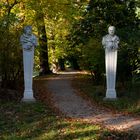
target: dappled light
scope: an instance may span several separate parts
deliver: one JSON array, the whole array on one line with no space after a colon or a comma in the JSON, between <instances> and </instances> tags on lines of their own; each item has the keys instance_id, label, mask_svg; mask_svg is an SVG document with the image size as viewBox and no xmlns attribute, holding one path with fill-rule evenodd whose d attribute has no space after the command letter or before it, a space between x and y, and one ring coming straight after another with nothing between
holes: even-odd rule
<instances>
[{"instance_id":1,"label":"dappled light","mask_svg":"<svg viewBox=\"0 0 140 140\"><path fill-rule=\"evenodd\" d=\"M3 139L25 139L37 140L44 139L95 139L112 137L119 137L125 138L126 134L122 132L116 131L109 132L106 128L105 130L100 127L100 125L96 125L84 122L77 119L64 119L56 116L56 114L52 113L50 109L51 108L46 107L46 105L39 103L32 103L22 104L8 103L5 105L1 105L0 111L3 111L7 107L7 111L2 113L4 114L3 118L1 115L0 120L7 125L4 128L1 124L0 138ZM130 133L129 134L129 138L136 138L134 134ZM12 117L16 116L16 118Z\"/></svg>"},{"instance_id":2,"label":"dappled light","mask_svg":"<svg viewBox=\"0 0 140 140\"><path fill-rule=\"evenodd\" d=\"M139 0L45 0L0 0L0 140L94 140L133 140L140 139L140 75L140 28L139 24L140 20Z\"/></svg>"},{"instance_id":3,"label":"dappled light","mask_svg":"<svg viewBox=\"0 0 140 140\"><path fill-rule=\"evenodd\" d=\"M39 88L38 95L36 97L43 102L47 103L47 106L40 103L30 103L14 104L16 103L11 104L7 103L7 105L1 105L0 111L3 112L3 116L0 117L0 122L6 123L6 128L4 124L1 127L1 138L14 139L21 138L25 139L27 138L39 140L42 139L71 139L78 138L76 139L84 138L82 139L104 138L113 137L118 137L122 138L127 136L125 133L129 133L128 137L136 138L135 133L131 133L131 131L135 130L135 132L139 130L139 126L140 122L139 119L128 116L122 114L114 113L110 110L101 106L90 102L87 98L81 98L77 92L76 95L71 95L75 90L69 89L71 86L70 82L73 79L75 81L74 77L80 76L80 74L77 75L67 72L67 74L63 74L55 75L52 80L47 78L42 81L40 77L40 82L35 89ZM60 117L56 114L50 109L47 107L49 105L54 111L59 109ZM16 130L12 133L6 133L7 131L10 132L14 130L12 129ZM53 97L50 103L49 96ZM6 108L7 110L4 114L5 109ZM83 82L84 86L86 84ZM39 99L38 97L42 97ZM50 85L53 84L53 86Z\"/></svg>"}]
</instances>

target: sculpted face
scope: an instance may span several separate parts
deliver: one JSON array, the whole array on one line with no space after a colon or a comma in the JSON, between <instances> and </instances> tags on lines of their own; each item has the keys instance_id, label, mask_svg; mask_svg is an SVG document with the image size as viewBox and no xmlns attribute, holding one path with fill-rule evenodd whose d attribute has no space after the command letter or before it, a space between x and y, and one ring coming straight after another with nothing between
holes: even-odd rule
<instances>
[{"instance_id":1,"label":"sculpted face","mask_svg":"<svg viewBox=\"0 0 140 140\"><path fill-rule=\"evenodd\" d=\"M25 34L30 35L32 34L32 27L30 26L25 26L24 31Z\"/></svg>"},{"instance_id":2,"label":"sculpted face","mask_svg":"<svg viewBox=\"0 0 140 140\"><path fill-rule=\"evenodd\" d=\"M108 29L108 32L112 37L115 33L115 27L114 26L110 26Z\"/></svg>"}]
</instances>

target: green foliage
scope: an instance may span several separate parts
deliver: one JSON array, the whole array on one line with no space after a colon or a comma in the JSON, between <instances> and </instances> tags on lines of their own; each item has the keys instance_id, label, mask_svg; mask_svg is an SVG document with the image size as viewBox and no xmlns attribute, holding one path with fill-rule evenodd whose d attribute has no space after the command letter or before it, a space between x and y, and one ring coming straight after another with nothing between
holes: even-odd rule
<instances>
[{"instance_id":1,"label":"green foliage","mask_svg":"<svg viewBox=\"0 0 140 140\"><path fill-rule=\"evenodd\" d=\"M82 53L81 57L79 61L81 65L80 65L82 69L90 71L91 75L92 73L93 78L95 81L95 82L99 84L99 83L103 82L103 75L101 75L104 71L104 51L102 47L101 49L101 44L99 40L97 39L95 39L91 38L88 43L83 46L82 47ZM86 64L85 62L86 59Z\"/></svg>"},{"instance_id":2,"label":"green foliage","mask_svg":"<svg viewBox=\"0 0 140 140\"><path fill-rule=\"evenodd\" d=\"M99 67L98 71L102 76L104 68L104 67L105 66L100 64L104 61L100 61L104 59L104 57L99 49L103 46L97 42L101 42L102 38L103 35L107 34L107 29L109 25L113 25L116 26L117 30L117 34L120 38L121 42L120 43L118 67L119 68L118 72L119 78L122 82L126 81L128 77L131 78L136 70L138 70L140 58L139 60L139 45L140 43L138 38L139 36L139 20L136 15L136 7L138 7L138 3L130 0L125 1L107 0L109 1L102 0L98 0L94 1L90 0L86 8L85 14L81 15L83 17L74 23L71 31L71 35L69 37L70 42L70 46L75 48L79 46L85 51L84 57L83 58L83 53L81 53L82 60L83 63L86 67L86 69L91 69L96 70L97 66ZM95 42L91 44L91 39ZM95 47L95 43L99 47ZM92 45L94 46L94 49L91 48ZM97 58L100 56L100 59ZM93 57L91 54L93 53ZM92 49L93 52L91 52Z\"/></svg>"},{"instance_id":3,"label":"green foliage","mask_svg":"<svg viewBox=\"0 0 140 140\"><path fill-rule=\"evenodd\" d=\"M0 21L0 38L1 42L0 47L1 54L0 57L0 74L2 77L2 87L7 88L15 88L17 83L18 83L18 80L22 78L22 55L19 42L20 33L20 29L17 28L19 28L17 25L19 21L15 13L11 12L10 13L6 13L1 16ZM8 9L7 10L8 12Z\"/></svg>"},{"instance_id":4,"label":"green foliage","mask_svg":"<svg viewBox=\"0 0 140 140\"><path fill-rule=\"evenodd\" d=\"M125 27L127 28L120 29L118 32L118 33L120 36L122 41L121 42L119 51L118 56L118 75L120 79L120 81L125 82L123 81L128 80L134 77L139 74L140 67L139 65L140 61L139 52L139 46L140 40L138 39L140 35L140 32L138 28L132 29Z\"/></svg>"},{"instance_id":5,"label":"green foliage","mask_svg":"<svg viewBox=\"0 0 140 140\"><path fill-rule=\"evenodd\" d=\"M118 69L119 80L123 81L127 80L127 75L129 75L129 79L133 76L133 80L138 79L138 75L140 70L139 65L140 58L139 57L139 24L139 1L137 0L134 1L130 0L125 1L111 0L94 0L96 1L88 0L71 0L73 1L65 0L38 0L40 1L32 0L30 1L26 0L22 1L7 0L2 0L0 3L0 27L1 49L5 52L1 56L1 66L3 69L0 70L4 72L7 67L16 73L22 65L21 55L19 44L20 29L23 28L23 25L32 24L35 34L42 30L39 27L43 26L46 31L43 35L47 35L48 40L47 41L48 45L49 61L49 65L58 64L58 60L62 59L65 61L73 63L72 65L78 62L83 69L90 70L95 80L99 81L98 77L102 76L104 72L104 56L102 47L100 43L103 35L105 35L107 31L107 27L111 24L115 25L117 29L117 33L121 40L119 52ZM40 67L40 53L43 49L39 48L36 50L35 61L35 67L38 71ZM43 16L44 22L41 20L36 20L41 16L39 15ZM4 51L4 49L9 50L15 53L8 53L8 51ZM4 61L9 63L4 67L3 66ZM4 54L7 59L7 61L5 61ZM13 58L12 54L14 54L14 60ZM37 36L40 38L41 35ZM127 62L123 65L121 64ZM98 71L98 74L95 72Z\"/></svg>"}]
</instances>

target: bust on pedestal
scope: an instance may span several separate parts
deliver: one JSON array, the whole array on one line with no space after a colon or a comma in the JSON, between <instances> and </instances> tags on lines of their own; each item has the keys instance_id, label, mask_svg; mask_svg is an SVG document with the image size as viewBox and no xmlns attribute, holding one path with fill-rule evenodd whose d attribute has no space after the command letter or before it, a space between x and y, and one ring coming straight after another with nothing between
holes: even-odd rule
<instances>
[{"instance_id":1,"label":"bust on pedestal","mask_svg":"<svg viewBox=\"0 0 140 140\"><path fill-rule=\"evenodd\" d=\"M35 101L35 98L33 97L32 82L33 71L34 55L34 47L38 46L37 45L37 39L35 35L33 34L32 33L32 27L30 26L25 26L24 28L24 32L21 36L20 39L21 45L22 43L23 52L23 56L24 72L24 95L22 101Z\"/></svg>"},{"instance_id":2,"label":"bust on pedestal","mask_svg":"<svg viewBox=\"0 0 140 140\"><path fill-rule=\"evenodd\" d=\"M108 33L110 34L105 35L102 40L102 44L105 50L105 55L106 71L106 76L107 86L106 95L105 99L116 99L117 97L115 87L116 81L116 77L117 61L117 53L118 45L120 41L119 42L119 38L116 34L115 36L115 28L114 26L110 26L108 29Z\"/></svg>"}]
</instances>

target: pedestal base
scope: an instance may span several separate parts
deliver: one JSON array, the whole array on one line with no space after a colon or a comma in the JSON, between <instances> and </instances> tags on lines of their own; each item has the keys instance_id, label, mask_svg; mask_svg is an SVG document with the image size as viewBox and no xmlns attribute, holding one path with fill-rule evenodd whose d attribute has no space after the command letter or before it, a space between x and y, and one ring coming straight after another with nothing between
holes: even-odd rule
<instances>
[{"instance_id":1,"label":"pedestal base","mask_svg":"<svg viewBox=\"0 0 140 140\"><path fill-rule=\"evenodd\" d=\"M116 99L115 100L117 99L116 90L114 89L107 89L106 94L106 95L105 99L109 99L110 100L111 99L112 100Z\"/></svg>"},{"instance_id":2,"label":"pedestal base","mask_svg":"<svg viewBox=\"0 0 140 140\"><path fill-rule=\"evenodd\" d=\"M119 98L105 98L107 97L103 98L104 101L115 101Z\"/></svg>"},{"instance_id":3,"label":"pedestal base","mask_svg":"<svg viewBox=\"0 0 140 140\"><path fill-rule=\"evenodd\" d=\"M25 90L24 92L24 96L22 100L24 102L35 102L36 101L34 97L33 96L33 91L31 90L27 91L29 90Z\"/></svg>"}]
</instances>

